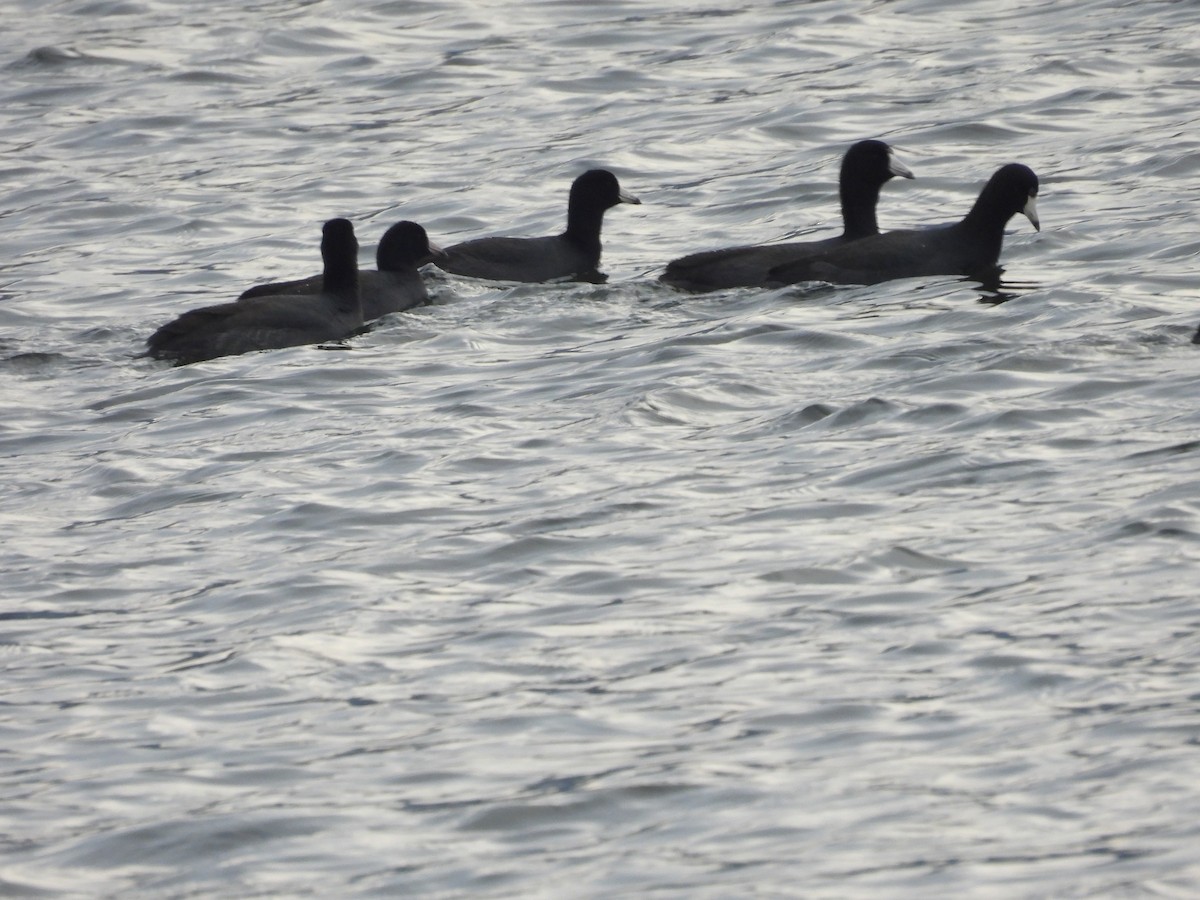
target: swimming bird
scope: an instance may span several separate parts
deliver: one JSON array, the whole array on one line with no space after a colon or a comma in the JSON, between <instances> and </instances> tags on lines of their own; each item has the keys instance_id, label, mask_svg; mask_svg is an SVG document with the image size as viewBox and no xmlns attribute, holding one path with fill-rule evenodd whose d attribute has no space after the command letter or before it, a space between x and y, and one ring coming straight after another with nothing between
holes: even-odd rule
<instances>
[{"instance_id":1,"label":"swimming bird","mask_svg":"<svg viewBox=\"0 0 1200 900\"><path fill-rule=\"evenodd\" d=\"M364 320L369 322L389 313L402 311L428 302L428 293L418 268L431 260L444 256L444 251L429 240L425 229L416 222L402 221L391 226L384 234L377 247L376 258L377 270L359 271L358 276ZM305 279L256 285L243 292L239 300L269 295L320 293L323 289L323 276L319 274Z\"/></svg>"},{"instance_id":2,"label":"swimming bird","mask_svg":"<svg viewBox=\"0 0 1200 900\"><path fill-rule=\"evenodd\" d=\"M1022 212L1039 232L1040 224L1036 207L1039 184L1036 174L1027 166L1013 162L998 169L985 185L971 209L961 221L949 225L917 230L897 230L864 239L824 253L777 267L769 273L776 283L787 284L812 280L843 284L872 284L905 277L939 275L959 275L984 279L994 275L1001 252L1005 226L1012 216Z\"/></svg>"},{"instance_id":3,"label":"swimming bird","mask_svg":"<svg viewBox=\"0 0 1200 900\"><path fill-rule=\"evenodd\" d=\"M462 242L446 248L445 257L435 261L438 266L449 273L493 280L525 282L544 282L562 279L602 282L607 278L598 269L601 252L600 234L604 212L620 203L641 204L638 198L621 188L616 177L607 170L594 168L576 178L570 190L566 231L559 235L533 238L511 237L487 237Z\"/></svg>"},{"instance_id":4,"label":"swimming bird","mask_svg":"<svg viewBox=\"0 0 1200 900\"><path fill-rule=\"evenodd\" d=\"M323 227L321 251L324 262L323 291L313 294L271 295L191 310L159 328L147 339L148 355L182 365L229 355L342 339L363 325L363 318L358 286L357 260L358 246L351 223L341 218L328 220Z\"/></svg>"},{"instance_id":5,"label":"swimming bird","mask_svg":"<svg viewBox=\"0 0 1200 900\"><path fill-rule=\"evenodd\" d=\"M746 286L769 286L772 282L769 273L772 268L878 233L876 207L882 186L894 176L912 179L913 173L896 158L893 149L881 140L864 140L853 145L844 153L839 178L839 190L842 212L843 230L840 235L817 241L741 246L700 252L676 259L669 263L659 281L679 288L699 292Z\"/></svg>"}]
</instances>

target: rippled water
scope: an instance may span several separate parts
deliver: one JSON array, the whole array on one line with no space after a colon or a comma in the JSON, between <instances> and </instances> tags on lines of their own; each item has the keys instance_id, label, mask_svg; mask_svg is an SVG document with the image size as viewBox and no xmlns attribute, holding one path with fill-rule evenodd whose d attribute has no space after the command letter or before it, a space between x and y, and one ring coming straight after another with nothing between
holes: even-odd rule
<instances>
[{"instance_id":1,"label":"rippled water","mask_svg":"<svg viewBox=\"0 0 1200 900\"><path fill-rule=\"evenodd\" d=\"M1197 227L1199 12L1193 2L782 2L754 4L264 0L235 4L10 0L0 36L3 258L0 262L4 601L0 609L0 894L17 897L726 896L881 897L1193 897L1200 891L1196 815L1200 778L1200 527ZM422 221L436 241L561 229L569 180L588 166L609 166L644 203L607 214L603 285L505 286L431 275L434 305L391 317L344 345L261 353L176 369L136 357L148 332L183 309L230 298L252 282L314 272L320 221L341 214L356 221L367 260L380 233L400 217ZM684 296L655 283L665 261L702 248L836 231L838 158L864 136L888 139L918 178L884 188L883 229L956 219L998 165L1020 160L1040 173L1042 233L1012 220L999 296L951 279Z\"/></svg>"}]
</instances>

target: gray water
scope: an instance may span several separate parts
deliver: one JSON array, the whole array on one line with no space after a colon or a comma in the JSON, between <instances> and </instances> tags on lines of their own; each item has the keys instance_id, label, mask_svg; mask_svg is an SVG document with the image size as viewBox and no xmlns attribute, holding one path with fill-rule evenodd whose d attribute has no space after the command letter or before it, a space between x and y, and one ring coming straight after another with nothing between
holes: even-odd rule
<instances>
[{"instance_id":1,"label":"gray water","mask_svg":"<svg viewBox=\"0 0 1200 900\"><path fill-rule=\"evenodd\" d=\"M651 2L6 0L0 32L2 595L0 621L0 895L16 897L1193 897L1200 894L1200 610L1200 445L1196 177L1200 169L1200 8L1190 2ZM434 301L342 344L253 354L177 369L137 357L149 332L184 309L229 299L253 282L316 272L321 221L347 215L357 224L365 265L388 224L414 218L441 244L490 233L545 234L561 230L570 179L591 166L610 167L644 204L607 213L602 285L514 286L429 274ZM835 233L837 164L847 145L866 136L887 139L918 178L885 186L879 214L883 229L955 220L998 165L1022 161L1040 174L1042 231L1011 221L999 295L951 278L686 296L655 283L669 258L710 247Z\"/></svg>"}]
</instances>

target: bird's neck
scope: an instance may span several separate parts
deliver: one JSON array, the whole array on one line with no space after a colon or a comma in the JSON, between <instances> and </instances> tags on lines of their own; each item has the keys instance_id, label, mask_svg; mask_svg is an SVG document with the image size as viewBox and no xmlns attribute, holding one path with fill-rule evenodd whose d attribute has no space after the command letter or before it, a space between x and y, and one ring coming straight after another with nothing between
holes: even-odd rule
<instances>
[{"instance_id":1,"label":"bird's neck","mask_svg":"<svg viewBox=\"0 0 1200 900\"><path fill-rule=\"evenodd\" d=\"M361 311L361 306L357 265L353 264L347 265L334 263L326 265L324 272L324 288L326 292L337 297L339 301L339 307L345 311L351 311L356 308Z\"/></svg>"},{"instance_id":2,"label":"bird's neck","mask_svg":"<svg viewBox=\"0 0 1200 900\"><path fill-rule=\"evenodd\" d=\"M876 211L880 190L879 186L864 185L860 183L843 184L840 191L842 216L844 225L843 237L851 240L878 234Z\"/></svg>"},{"instance_id":3,"label":"bird's neck","mask_svg":"<svg viewBox=\"0 0 1200 900\"><path fill-rule=\"evenodd\" d=\"M581 208L572 204L568 211L567 229L562 235L569 241L585 251L599 256L601 245L600 237L604 211L590 208Z\"/></svg>"}]
</instances>

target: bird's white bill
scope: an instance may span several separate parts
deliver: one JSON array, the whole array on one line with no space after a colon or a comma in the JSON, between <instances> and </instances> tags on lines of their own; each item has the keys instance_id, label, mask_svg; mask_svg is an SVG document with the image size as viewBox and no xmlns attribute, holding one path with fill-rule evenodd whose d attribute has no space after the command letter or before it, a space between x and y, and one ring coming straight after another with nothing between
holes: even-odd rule
<instances>
[{"instance_id":1,"label":"bird's white bill","mask_svg":"<svg viewBox=\"0 0 1200 900\"><path fill-rule=\"evenodd\" d=\"M619 201L624 203L640 205L641 201L637 197L621 187L619 190Z\"/></svg>"},{"instance_id":2,"label":"bird's white bill","mask_svg":"<svg viewBox=\"0 0 1200 900\"><path fill-rule=\"evenodd\" d=\"M1036 204L1036 196L1031 194L1028 199L1022 211L1022 212L1029 220L1036 230L1040 232L1040 221L1037 213Z\"/></svg>"},{"instance_id":3,"label":"bird's white bill","mask_svg":"<svg viewBox=\"0 0 1200 900\"><path fill-rule=\"evenodd\" d=\"M914 175L908 167L897 159L894 152L889 147L888 168L889 172L894 176L898 176L910 179L914 179Z\"/></svg>"}]
</instances>

